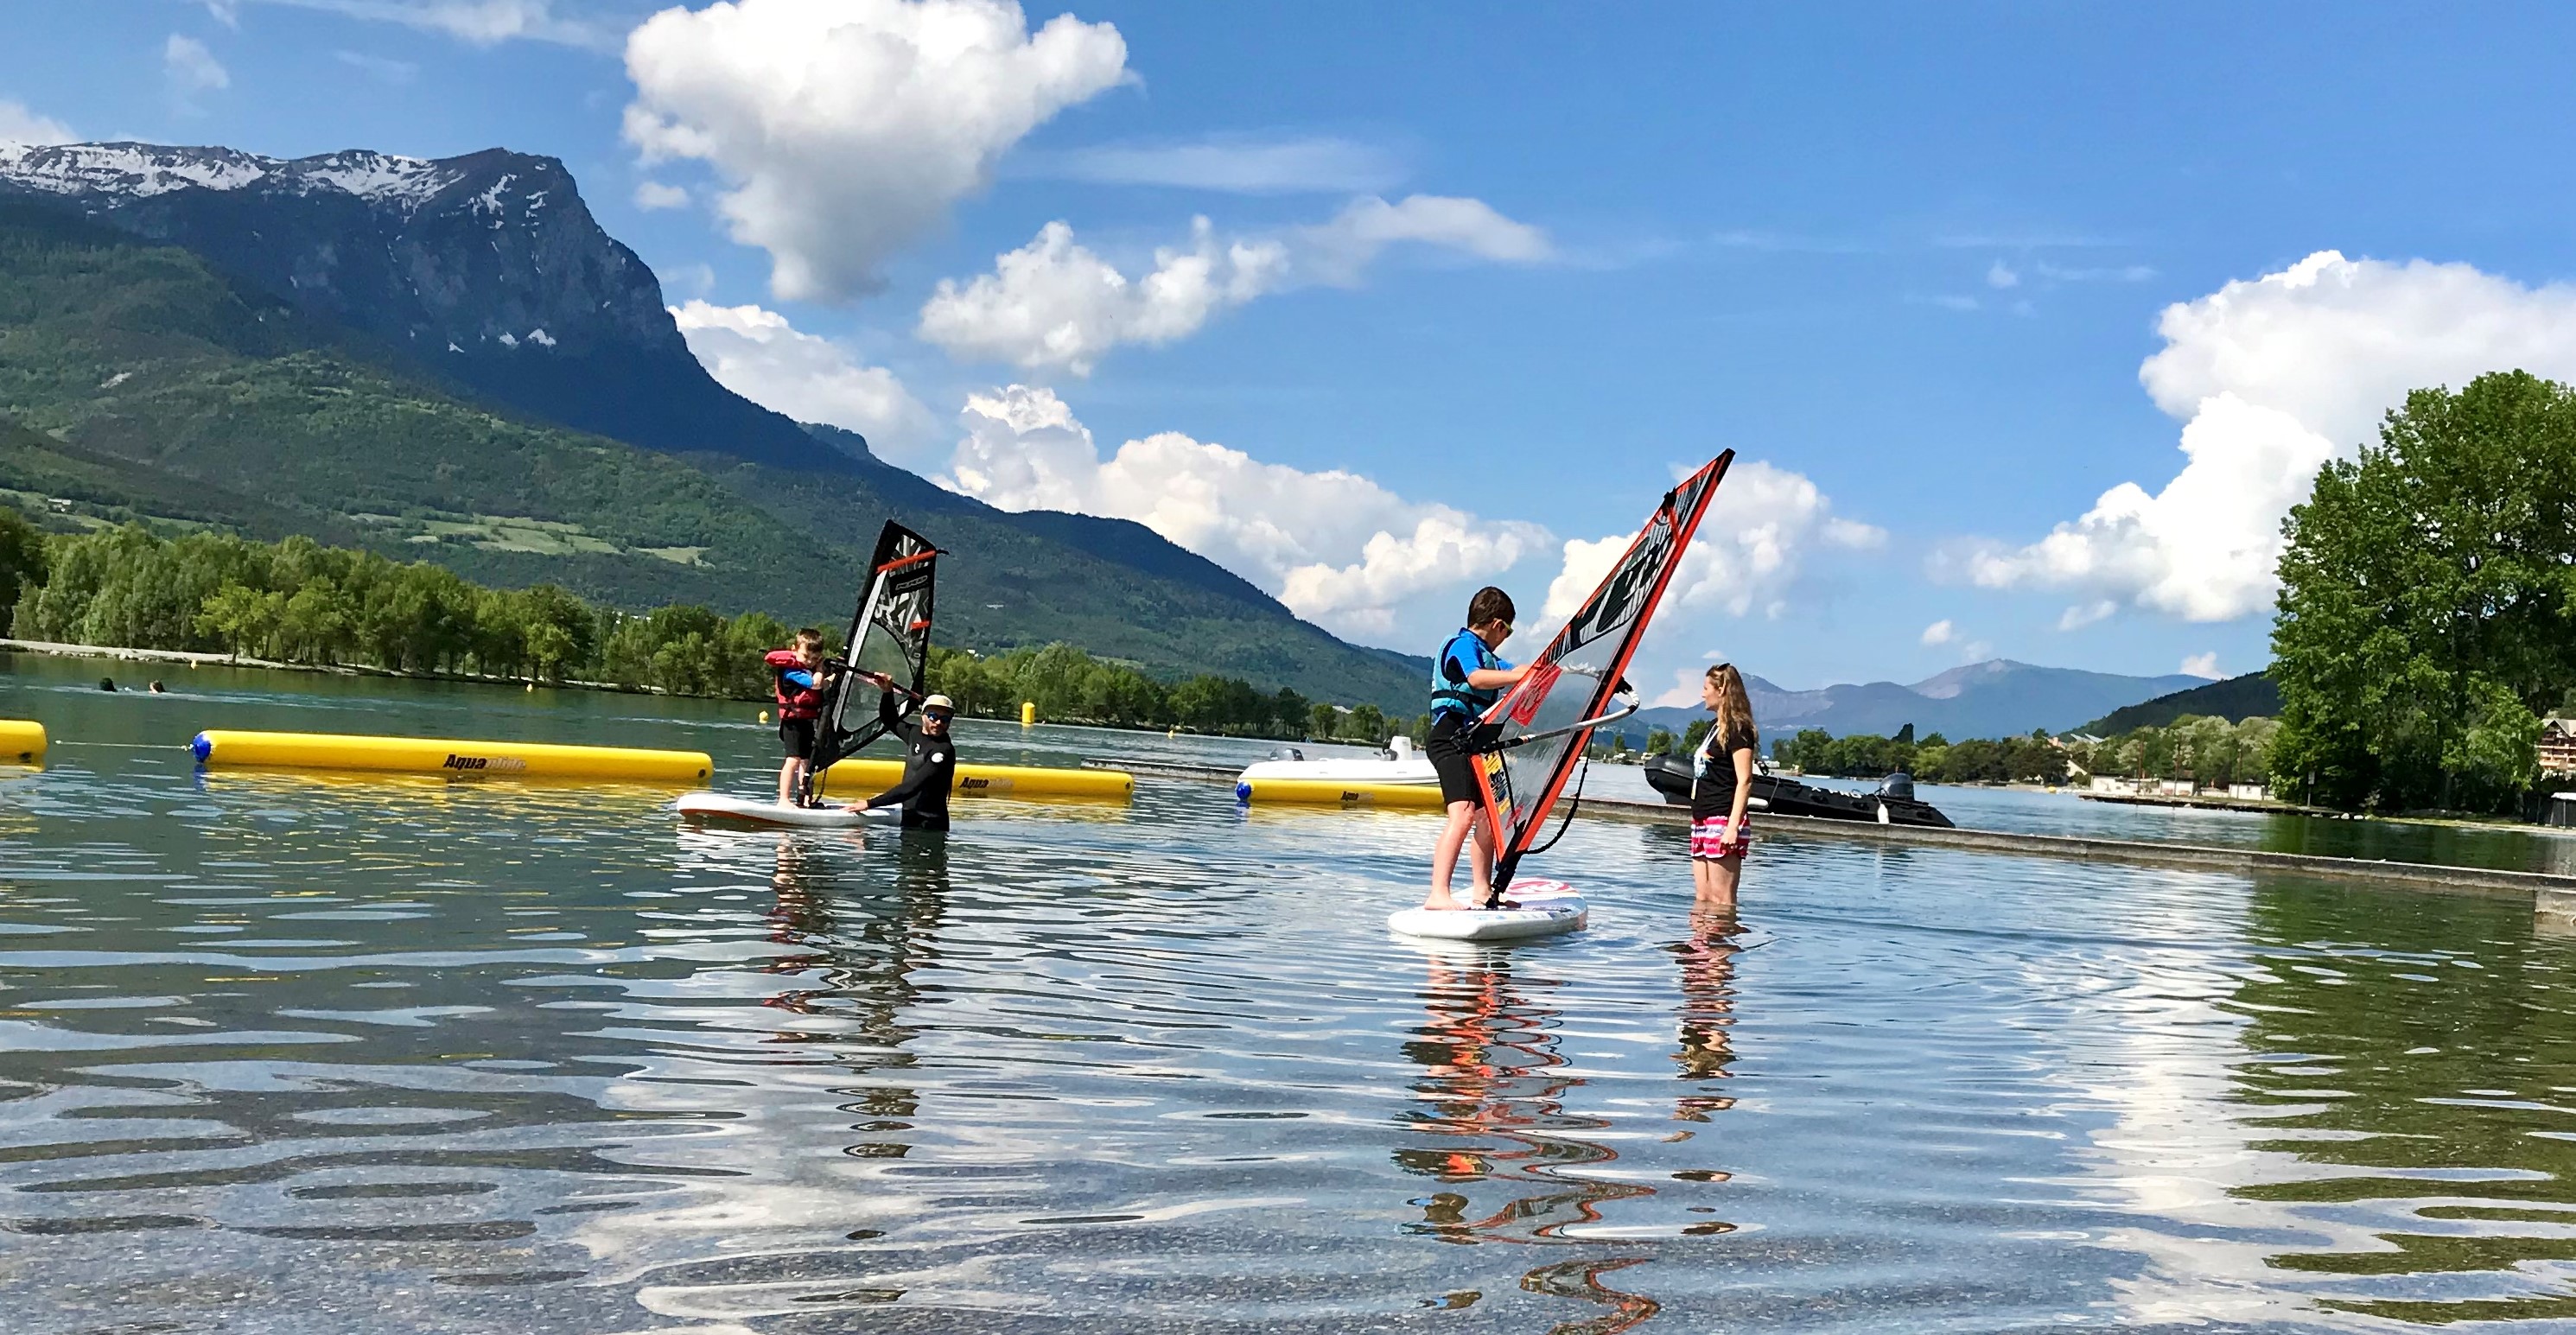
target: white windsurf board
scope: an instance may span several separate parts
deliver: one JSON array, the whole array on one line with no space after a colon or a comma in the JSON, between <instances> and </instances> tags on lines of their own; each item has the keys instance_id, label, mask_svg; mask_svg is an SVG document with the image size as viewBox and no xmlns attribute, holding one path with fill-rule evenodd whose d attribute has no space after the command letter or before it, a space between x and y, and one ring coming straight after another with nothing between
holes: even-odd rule
<instances>
[{"instance_id":1,"label":"white windsurf board","mask_svg":"<svg viewBox=\"0 0 2576 1335\"><path fill-rule=\"evenodd\" d=\"M693 792L680 796L673 805L680 816L788 828L856 828L875 822L898 820L901 810L891 807L862 812L849 806L799 807L780 805L772 799L744 797L714 792Z\"/></svg>"},{"instance_id":2,"label":"white windsurf board","mask_svg":"<svg viewBox=\"0 0 2576 1335\"><path fill-rule=\"evenodd\" d=\"M1588 906L1580 893L1564 882L1534 878L1515 879L1505 896L1506 909L1429 910L1416 907L1389 914L1388 927L1398 934L1422 938L1464 941L1500 941L1550 936L1583 928L1588 921Z\"/></svg>"}]
</instances>

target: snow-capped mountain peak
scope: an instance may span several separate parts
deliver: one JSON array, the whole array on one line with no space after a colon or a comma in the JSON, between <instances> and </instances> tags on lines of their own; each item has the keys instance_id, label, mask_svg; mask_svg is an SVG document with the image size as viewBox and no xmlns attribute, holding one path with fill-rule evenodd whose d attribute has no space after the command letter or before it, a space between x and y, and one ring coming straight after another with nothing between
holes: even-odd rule
<instances>
[{"instance_id":1,"label":"snow-capped mountain peak","mask_svg":"<svg viewBox=\"0 0 2576 1335\"><path fill-rule=\"evenodd\" d=\"M140 200L191 188L224 191L255 189L292 194L336 192L407 214L467 176L463 159L433 161L357 149L287 161L224 148L163 146L134 143L83 143L55 146L0 145L0 179L20 188L67 196L107 197Z\"/></svg>"}]
</instances>

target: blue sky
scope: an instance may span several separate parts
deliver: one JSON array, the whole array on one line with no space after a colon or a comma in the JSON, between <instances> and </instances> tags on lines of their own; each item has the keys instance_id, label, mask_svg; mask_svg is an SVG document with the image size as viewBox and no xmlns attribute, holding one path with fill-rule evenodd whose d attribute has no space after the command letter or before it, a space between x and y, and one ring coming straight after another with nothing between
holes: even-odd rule
<instances>
[{"instance_id":1,"label":"blue sky","mask_svg":"<svg viewBox=\"0 0 2576 1335\"><path fill-rule=\"evenodd\" d=\"M2511 365L2576 378L2566 57L2576 13L2555 7L1898 5L1816 8L1084 4L1051 40L1001 31L981 67L906 52L923 14L902 0L757 0L628 35L655 7L607 0L0 0L0 133L220 144L283 157L354 147L436 157L497 145L564 158L603 225L651 262L720 376L780 408L866 429L889 456L994 501L1136 516L1350 636L1425 652L1478 582L1512 589L1529 624L1643 516L1674 470L1732 446L1742 461L1639 679L1659 692L1716 652L1784 685L1922 677L1978 656L2124 672L2247 671L2265 662L2271 534L2320 458L2351 450L2402 389ZM937 17L995 8L933 0Z\"/></svg>"}]
</instances>

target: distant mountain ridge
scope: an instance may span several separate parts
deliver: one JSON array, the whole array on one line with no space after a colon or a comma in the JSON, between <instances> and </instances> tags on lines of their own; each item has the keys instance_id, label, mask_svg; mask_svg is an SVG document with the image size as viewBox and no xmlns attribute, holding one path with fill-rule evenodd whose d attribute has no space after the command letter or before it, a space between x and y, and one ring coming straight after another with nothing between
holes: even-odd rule
<instances>
[{"instance_id":1,"label":"distant mountain ridge","mask_svg":"<svg viewBox=\"0 0 2576 1335\"><path fill-rule=\"evenodd\" d=\"M792 420L722 389L687 350L651 268L597 224L560 160L496 149L436 161L358 150L285 161L222 148L112 143L0 148L0 192L53 200L133 235L186 248L303 312L371 335L439 376L551 421L661 450L713 450L776 465L813 467L812 444Z\"/></svg>"},{"instance_id":2,"label":"distant mountain ridge","mask_svg":"<svg viewBox=\"0 0 2576 1335\"><path fill-rule=\"evenodd\" d=\"M941 642L988 651L1066 640L1167 677L1209 671L1403 715L1418 707L1423 668L1400 655L1344 643L1232 573L1132 522L1053 512L1005 513L877 460L855 433L802 426L723 389L689 353L649 268L596 225L561 162L499 150L434 161L359 151L286 161L221 149L95 144L0 150L0 483L23 507L66 496L108 512L215 525L274 539L292 531L439 563L504 587L552 580L619 607L685 600L829 623L846 617L856 572L883 518L912 517L956 556L942 566Z\"/></svg>"},{"instance_id":3,"label":"distant mountain ridge","mask_svg":"<svg viewBox=\"0 0 2576 1335\"><path fill-rule=\"evenodd\" d=\"M2144 677L2037 666L2002 658L1951 669L1911 685L1884 681L1793 692L1749 673L1745 679L1757 724L1767 739L1819 727L1836 735L1893 735L1911 722L1920 736L1938 732L1953 740L2026 734L2036 727L2056 734L2121 707L2206 682L2180 674ZM1670 707L1641 711L1638 722L1680 730L1704 714L1701 710Z\"/></svg>"}]
</instances>

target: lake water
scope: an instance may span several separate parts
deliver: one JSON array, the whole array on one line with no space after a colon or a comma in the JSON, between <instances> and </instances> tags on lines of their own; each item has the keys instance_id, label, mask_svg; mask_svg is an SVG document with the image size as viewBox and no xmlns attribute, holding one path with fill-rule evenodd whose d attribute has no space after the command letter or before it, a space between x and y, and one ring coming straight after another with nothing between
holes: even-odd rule
<instances>
[{"instance_id":1,"label":"lake water","mask_svg":"<svg viewBox=\"0 0 2576 1335\"><path fill-rule=\"evenodd\" d=\"M1939 808L1961 827L2021 833L2255 848L2267 851L2576 874L2576 831L2527 826L2467 826L2314 817L2296 814L2137 805L2086 800L2074 791L1928 784L1917 785L1917 796ZM1588 792L1644 802L1660 800L1637 767L1598 765L1589 772ZM1857 792L1873 791L1875 782L1813 777L1802 781Z\"/></svg>"},{"instance_id":2,"label":"lake water","mask_svg":"<svg viewBox=\"0 0 2576 1335\"><path fill-rule=\"evenodd\" d=\"M0 1319L15 1332L1633 1331L2555 1329L2576 1324L2576 951L2512 900L1762 836L1739 922L1691 915L1679 829L1579 820L1542 866L1594 895L1590 930L1511 950L1433 950L1389 936L1382 914L1419 896L1432 816L1238 810L1215 786L1143 780L1131 805L963 803L952 835L752 835L683 829L655 790L194 774L180 744L207 725L525 737L707 748L738 792L770 783L770 740L743 705L163 668L172 695L97 693L99 665L0 658L0 714L48 721L55 763L0 779ZM960 744L973 759L1118 754L1231 765L1265 745L976 725Z\"/></svg>"}]
</instances>

